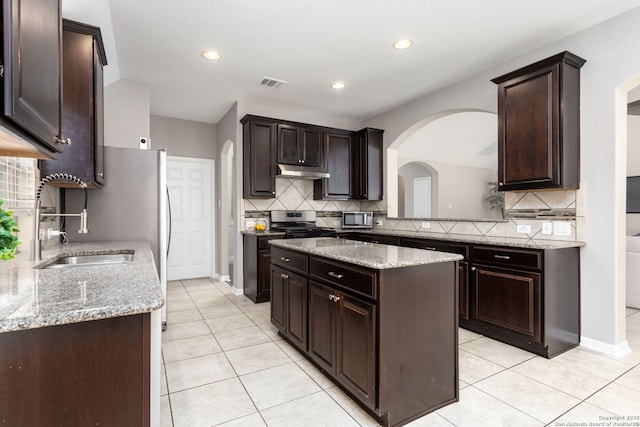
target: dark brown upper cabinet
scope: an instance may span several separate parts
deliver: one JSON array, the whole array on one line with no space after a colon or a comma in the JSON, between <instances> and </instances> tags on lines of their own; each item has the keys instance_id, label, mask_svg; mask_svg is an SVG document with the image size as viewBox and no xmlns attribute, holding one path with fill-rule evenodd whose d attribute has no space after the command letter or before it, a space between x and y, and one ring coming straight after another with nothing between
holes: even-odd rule
<instances>
[{"instance_id":1,"label":"dark brown upper cabinet","mask_svg":"<svg viewBox=\"0 0 640 427\"><path fill-rule=\"evenodd\" d=\"M324 148L327 167L330 177L323 179L314 180L314 199L341 200L345 200L352 199L354 191L352 179L354 163L352 157L354 152L353 143L354 141L353 132L326 131Z\"/></svg>"},{"instance_id":2,"label":"dark brown upper cabinet","mask_svg":"<svg viewBox=\"0 0 640 427\"><path fill-rule=\"evenodd\" d=\"M383 130L370 128L366 128L356 132L356 141L354 145L354 163L353 172L354 198L360 200L382 200L383 194Z\"/></svg>"},{"instance_id":3,"label":"dark brown upper cabinet","mask_svg":"<svg viewBox=\"0 0 640 427\"><path fill-rule=\"evenodd\" d=\"M579 188L580 102L580 69L586 60L566 51L491 80L498 85L498 178L500 191L543 189L575 189Z\"/></svg>"},{"instance_id":4,"label":"dark brown upper cabinet","mask_svg":"<svg viewBox=\"0 0 640 427\"><path fill-rule=\"evenodd\" d=\"M3 101L1 106L0 123L0 155L43 158L55 158L65 145L62 141L61 126L61 13L60 0L4 0L2 7L2 65L0 71L3 88Z\"/></svg>"},{"instance_id":5,"label":"dark brown upper cabinet","mask_svg":"<svg viewBox=\"0 0 640 427\"><path fill-rule=\"evenodd\" d=\"M276 198L275 186L277 151L277 123L268 119L247 115L240 120L243 125L243 198Z\"/></svg>"},{"instance_id":6,"label":"dark brown upper cabinet","mask_svg":"<svg viewBox=\"0 0 640 427\"><path fill-rule=\"evenodd\" d=\"M40 161L41 176L57 173L66 173L76 176L92 187L98 187L104 183L104 118L103 95L103 68L107 63L100 28L68 20L63 20L63 106L62 125L66 136L71 138L72 144L54 160ZM68 185L61 183L53 185L63 186Z\"/></svg>"},{"instance_id":7,"label":"dark brown upper cabinet","mask_svg":"<svg viewBox=\"0 0 640 427\"><path fill-rule=\"evenodd\" d=\"M322 130L309 127L302 127L286 124L278 124L278 163L294 165L319 167L323 166L323 134Z\"/></svg>"},{"instance_id":8,"label":"dark brown upper cabinet","mask_svg":"<svg viewBox=\"0 0 640 427\"><path fill-rule=\"evenodd\" d=\"M314 183L314 199L341 200L355 199L366 200L382 200L383 174L382 170L383 152L383 130L367 128L357 132L252 115L246 115L240 121L243 125L243 198L276 198L275 181L278 174L278 164L326 168L331 176L327 179L317 179Z\"/></svg>"}]
</instances>

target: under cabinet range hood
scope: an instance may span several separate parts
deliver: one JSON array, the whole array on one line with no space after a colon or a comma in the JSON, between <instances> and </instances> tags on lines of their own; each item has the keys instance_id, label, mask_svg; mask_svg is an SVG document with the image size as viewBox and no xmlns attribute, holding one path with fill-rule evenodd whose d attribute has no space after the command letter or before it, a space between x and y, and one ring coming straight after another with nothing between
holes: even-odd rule
<instances>
[{"instance_id":1,"label":"under cabinet range hood","mask_svg":"<svg viewBox=\"0 0 640 427\"><path fill-rule=\"evenodd\" d=\"M302 166L296 165L281 164L277 164L278 168L278 176L283 177L314 180L317 179L329 178L330 176L327 170L323 168L319 167Z\"/></svg>"}]
</instances>

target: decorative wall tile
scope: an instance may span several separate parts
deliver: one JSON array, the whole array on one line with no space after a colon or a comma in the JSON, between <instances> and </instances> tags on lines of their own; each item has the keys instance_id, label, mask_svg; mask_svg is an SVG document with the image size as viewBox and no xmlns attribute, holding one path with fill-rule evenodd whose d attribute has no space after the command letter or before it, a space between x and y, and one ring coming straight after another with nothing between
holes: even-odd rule
<instances>
[{"instance_id":1,"label":"decorative wall tile","mask_svg":"<svg viewBox=\"0 0 640 427\"><path fill-rule=\"evenodd\" d=\"M453 234L477 235L482 235L481 231L476 227L474 223L470 222L457 222L451 229L449 232Z\"/></svg>"},{"instance_id":2,"label":"decorative wall tile","mask_svg":"<svg viewBox=\"0 0 640 427\"><path fill-rule=\"evenodd\" d=\"M550 208L554 209L558 209L575 208L576 196L575 190L557 190L553 191L536 192L535 195L541 200Z\"/></svg>"}]
</instances>

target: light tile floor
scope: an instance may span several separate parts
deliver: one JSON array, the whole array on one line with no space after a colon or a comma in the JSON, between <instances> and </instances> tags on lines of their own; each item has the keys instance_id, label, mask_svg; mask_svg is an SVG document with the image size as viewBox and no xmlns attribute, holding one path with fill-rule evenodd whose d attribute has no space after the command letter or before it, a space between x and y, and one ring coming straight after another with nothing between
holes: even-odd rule
<instances>
[{"instance_id":1,"label":"light tile floor","mask_svg":"<svg viewBox=\"0 0 640 427\"><path fill-rule=\"evenodd\" d=\"M269 304L255 304L245 297L233 295L228 284L207 279L196 279L168 283L168 329L162 335L162 426L188 427L209 426L332 426L377 426L376 422L296 351L278 336L269 319ZM459 329L460 401L414 421L410 426L566 426L572 423L605 423L609 421L628 422L630 426L640 426L640 311L627 308L627 334L631 347L637 349L625 357L615 358L577 348L550 360L545 359L463 329Z\"/></svg>"}]
</instances>

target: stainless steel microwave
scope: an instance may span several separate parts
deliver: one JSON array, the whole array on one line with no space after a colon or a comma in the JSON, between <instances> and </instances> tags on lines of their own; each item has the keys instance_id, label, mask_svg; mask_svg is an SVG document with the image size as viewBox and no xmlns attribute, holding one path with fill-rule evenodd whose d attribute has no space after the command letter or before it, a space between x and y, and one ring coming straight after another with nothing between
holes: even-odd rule
<instances>
[{"instance_id":1,"label":"stainless steel microwave","mask_svg":"<svg viewBox=\"0 0 640 427\"><path fill-rule=\"evenodd\" d=\"M361 228L359 229L368 228L372 228L373 222L373 212L342 212L342 228Z\"/></svg>"}]
</instances>

